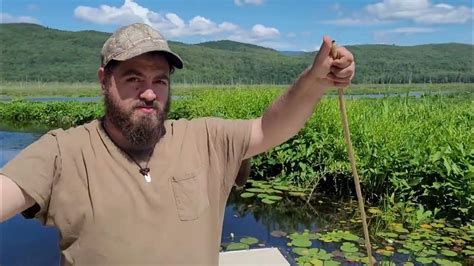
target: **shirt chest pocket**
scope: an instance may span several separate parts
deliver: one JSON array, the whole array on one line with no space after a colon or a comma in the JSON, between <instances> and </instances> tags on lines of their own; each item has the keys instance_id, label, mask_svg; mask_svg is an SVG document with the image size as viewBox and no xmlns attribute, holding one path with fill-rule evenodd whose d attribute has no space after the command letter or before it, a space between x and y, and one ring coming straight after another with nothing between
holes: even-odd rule
<instances>
[{"instance_id":1,"label":"shirt chest pocket","mask_svg":"<svg viewBox=\"0 0 474 266\"><path fill-rule=\"evenodd\" d=\"M198 219L205 211L209 209L209 199L208 194L206 172L202 170L196 170L173 176L171 179L172 188L176 205L179 218L183 221L190 221Z\"/></svg>"}]
</instances>

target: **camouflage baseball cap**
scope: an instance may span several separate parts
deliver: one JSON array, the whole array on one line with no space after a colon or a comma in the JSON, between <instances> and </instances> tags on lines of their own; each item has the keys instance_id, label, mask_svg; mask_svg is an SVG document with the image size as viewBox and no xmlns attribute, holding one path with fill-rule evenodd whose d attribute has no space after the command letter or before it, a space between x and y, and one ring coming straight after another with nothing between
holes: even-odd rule
<instances>
[{"instance_id":1,"label":"camouflage baseball cap","mask_svg":"<svg viewBox=\"0 0 474 266\"><path fill-rule=\"evenodd\" d=\"M179 69L183 68L183 62L181 58L169 48L167 41L160 33L148 25L140 23L136 23L131 25L123 27L114 32L104 44L101 53L102 67L108 64L111 60L124 61L148 52L157 51L165 53L168 60L171 65Z\"/></svg>"}]
</instances>

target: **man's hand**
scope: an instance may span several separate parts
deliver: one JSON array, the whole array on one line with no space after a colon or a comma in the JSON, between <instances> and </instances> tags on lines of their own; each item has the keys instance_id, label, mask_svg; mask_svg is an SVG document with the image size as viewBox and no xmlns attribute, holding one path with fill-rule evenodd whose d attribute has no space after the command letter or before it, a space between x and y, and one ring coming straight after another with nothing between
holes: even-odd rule
<instances>
[{"instance_id":1,"label":"man's hand","mask_svg":"<svg viewBox=\"0 0 474 266\"><path fill-rule=\"evenodd\" d=\"M328 88L333 87L338 87L342 88L349 85L354 75L355 69L355 65L353 55L346 49L342 47L337 48L337 57L335 60L331 55L331 39L325 35L323 42L319 51L315 58L313 65L305 70L295 83L269 107L262 117L253 120L251 137L249 148L244 158L249 158L255 155L266 151L273 147L282 143L296 134L304 125L313 112L315 107Z\"/></svg>"},{"instance_id":2,"label":"man's hand","mask_svg":"<svg viewBox=\"0 0 474 266\"><path fill-rule=\"evenodd\" d=\"M337 47L337 58L333 59L331 55L331 39L327 36L323 36L323 42L308 73L311 79L323 86L326 89L330 87L347 87L350 83L355 73L355 66L353 54L343 47Z\"/></svg>"}]
</instances>

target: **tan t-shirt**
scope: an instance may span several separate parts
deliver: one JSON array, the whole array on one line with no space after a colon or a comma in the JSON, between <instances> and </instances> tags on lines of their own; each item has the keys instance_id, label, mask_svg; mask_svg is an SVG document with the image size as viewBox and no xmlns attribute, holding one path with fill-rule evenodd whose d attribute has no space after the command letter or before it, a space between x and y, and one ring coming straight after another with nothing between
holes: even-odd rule
<instances>
[{"instance_id":1,"label":"tan t-shirt","mask_svg":"<svg viewBox=\"0 0 474 266\"><path fill-rule=\"evenodd\" d=\"M40 208L34 215L44 224L58 227L60 235L61 262L65 265L217 265L224 212L227 199L250 141L251 124L249 120L226 120L214 118L204 118L192 120L165 121L166 134L157 145L149 163L151 183L146 182L137 165L132 161L113 143L97 120L85 125L64 131L60 130L51 131L25 149L2 169L1 173L13 180L35 200Z\"/></svg>"}]
</instances>

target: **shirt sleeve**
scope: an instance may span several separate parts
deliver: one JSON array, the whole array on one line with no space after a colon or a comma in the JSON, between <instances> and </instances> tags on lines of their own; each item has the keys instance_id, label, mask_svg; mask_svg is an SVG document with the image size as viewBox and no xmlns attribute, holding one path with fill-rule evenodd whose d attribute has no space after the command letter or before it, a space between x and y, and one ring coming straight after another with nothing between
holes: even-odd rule
<instances>
[{"instance_id":1,"label":"shirt sleeve","mask_svg":"<svg viewBox=\"0 0 474 266\"><path fill-rule=\"evenodd\" d=\"M60 173L60 161L61 159L57 139L53 133L47 133L35 142L30 145L22 151L13 159L6 164L0 171L0 173L13 181L37 203L22 213L27 218L38 218L44 224L46 224L46 217L52 190L53 183Z\"/></svg>"},{"instance_id":2,"label":"shirt sleeve","mask_svg":"<svg viewBox=\"0 0 474 266\"><path fill-rule=\"evenodd\" d=\"M227 191L230 191L236 180L237 175L248 175L248 171L243 171L242 167L246 168L250 166L249 161L243 159L249 147L251 132L252 120L231 120L215 118L206 120L206 125L210 141L212 141L216 149L217 155L223 163L224 171L224 185ZM238 180L241 182L247 178L242 176Z\"/></svg>"}]
</instances>

